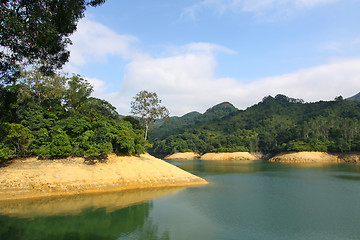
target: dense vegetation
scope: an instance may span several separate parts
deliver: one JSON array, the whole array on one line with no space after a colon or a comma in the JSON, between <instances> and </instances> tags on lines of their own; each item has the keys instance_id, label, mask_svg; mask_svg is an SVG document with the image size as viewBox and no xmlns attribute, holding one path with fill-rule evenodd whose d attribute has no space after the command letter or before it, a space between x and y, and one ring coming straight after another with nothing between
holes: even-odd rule
<instances>
[{"instance_id":1,"label":"dense vegetation","mask_svg":"<svg viewBox=\"0 0 360 240\"><path fill-rule=\"evenodd\" d=\"M85 16L84 13L88 6L98 6L104 3L106 0L31 0L0 0L0 7L0 86L11 82L15 82L19 76L20 72L22 66L36 68L45 73L54 72L55 69L60 69L68 60L70 52L66 48L71 42L69 36L76 30L78 21Z\"/></svg>"},{"instance_id":2,"label":"dense vegetation","mask_svg":"<svg viewBox=\"0 0 360 240\"><path fill-rule=\"evenodd\" d=\"M70 156L102 156L113 152L119 154L135 154L144 152L144 131L140 129L138 121L130 117L122 119L111 104L103 100L91 97L92 87L87 81L77 75L69 77L60 75L46 76L37 71L24 71L16 84L8 85L0 89L0 160L16 157L35 156L53 158Z\"/></svg>"},{"instance_id":3,"label":"dense vegetation","mask_svg":"<svg viewBox=\"0 0 360 240\"><path fill-rule=\"evenodd\" d=\"M209 120L197 114L193 114L191 119L186 115L180 118L170 119L160 127L154 130L153 136L154 146L152 152L158 154L169 154L177 152L195 151L200 153L209 152L221 152L244 151L271 153L291 151L314 151L345 152L360 151L360 102L345 100L339 97L334 101L322 101L314 103L305 103L301 100L281 95L275 97L267 96L259 103L243 111L231 111L227 114ZM222 104L211 109L224 114Z\"/></svg>"}]
</instances>

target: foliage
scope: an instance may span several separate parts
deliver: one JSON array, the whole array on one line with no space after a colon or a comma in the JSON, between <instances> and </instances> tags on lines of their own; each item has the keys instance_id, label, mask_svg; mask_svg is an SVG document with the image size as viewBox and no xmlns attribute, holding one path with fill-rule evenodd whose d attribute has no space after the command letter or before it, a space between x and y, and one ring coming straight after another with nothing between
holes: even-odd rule
<instances>
[{"instance_id":1,"label":"foliage","mask_svg":"<svg viewBox=\"0 0 360 240\"><path fill-rule=\"evenodd\" d=\"M1 89L0 93L0 108L1 112L0 123L0 159L7 159L22 156L37 156L45 158L54 158L71 156L101 157L113 152L119 154L137 154L145 152L144 131L133 126L131 122L122 120L114 107L107 101L89 96L93 87L84 79L77 75L69 77L60 75L46 76L37 71L22 72L22 78L17 85L10 85Z\"/></svg>"},{"instance_id":2,"label":"foliage","mask_svg":"<svg viewBox=\"0 0 360 240\"><path fill-rule=\"evenodd\" d=\"M157 95L155 92L141 91L134 97L134 101L131 102L131 113L135 115L140 117L141 121L145 127L145 141L147 140L147 136L149 127L158 119L165 119L169 117L169 112L165 106L161 106L161 100L159 100Z\"/></svg>"},{"instance_id":3,"label":"foliage","mask_svg":"<svg viewBox=\"0 0 360 240\"><path fill-rule=\"evenodd\" d=\"M0 3L0 45L1 49L0 56L0 83L7 83L15 81L20 75L20 64L27 66L31 65L39 68L42 73L53 73L53 70L61 68L67 61L69 57L69 51L65 49L71 42L69 37L76 29L78 21L84 16L84 12L87 6L97 6L105 2L105 0L36 0L32 1L24 0L2 0Z\"/></svg>"},{"instance_id":4,"label":"foliage","mask_svg":"<svg viewBox=\"0 0 360 240\"><path fill-rule=\"evenodd\" d=\"M81 104L85 102L89 97L93 91L93 87L88 83L86 79L83 78L78 75L73 75L69 80L67 83L68 87L65 92L65 99L66 105L65 103L66 108L70 110L73 114L73 112L78 110Z\"/></svg>"},{"instance_id":5,"label":"foliage","mask_svg":"<svg viewBox=\"0 0 360 240\"><path fill-rule=\"evenodd\" d=\"M0 131L1 141L0 145L2 149L0 155L0 157L6 159L10 158L14 156L24 156L32 140L33 136L29 129L20 124L12 123L3 123L0 127Z\"/></svg>"},{"instance_id":6,"label":"foliage","mask_svg":"<svg viewBox=\"0 0 360 240\"><path fill-rule=\"evenodd\" d=\"M153 129L154 135L158 138L153 138L154 146L152 152L158 154L168 154L176 152L193 151L201 153L208 152L221 152L244 151L271 153L276 153L284 151L316 151L345 152L360 151L360 103L349 100L308 103L282 95L278 95L275 97L267 96L259 103L245 110L231 112L226 116L208 121L204 118L197 117L197 120L189 121L181 118L171 119L158 128ZM173 121L180 127L175 128L171 127Z\"/></svg>"}]
</instances>

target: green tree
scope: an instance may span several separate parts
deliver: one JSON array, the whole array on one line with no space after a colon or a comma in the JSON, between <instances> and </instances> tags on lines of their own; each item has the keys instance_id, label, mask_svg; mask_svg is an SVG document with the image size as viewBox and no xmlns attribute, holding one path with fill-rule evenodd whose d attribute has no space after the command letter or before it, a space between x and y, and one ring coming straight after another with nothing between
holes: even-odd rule
<instances>
[{"instance_id":1,"label":"green tree","mask_svg":"<svg viewBox=\"0 0 360 240\"><path fill-rule=\"evenodd\" d=\"M69 55L69 51L65 49L71 42L69 37L76 29L78 21L84 17L84 12L87 6L98 6L105 2L105 0L7 0L1 0L0 5L0 44L1 48L0 57L0 83L8 83L16 80L19 76L19 64L27 66L31 65L40 68L43 73L52 73L54 69L59 69L68 61Z\"/></svg>"},{"instance_id":2,"label":"green tree","mask_svg":"<svg viewBox=\"0 0 360 240\"><path fill-rule=\"evenodd\" d=\"M157 120L167 118L169 117L169 112L165 106L161 106L161 100L159 100L157 95L155 92L141 91L134 97L134 101L131 102L131 109L132 107L131 113L135 115L140 117L141 120L145 127L145 134L144 139L147 140L148 131L150 126Z\"/></svg>"},{"instance_id":3,"label":"green tree","mask_svg":"<svg viewBox=\"0 0 360 240\"><path fill-rule=\"evenodd\" d=\"M52 136L52 140L50 144L50 156L55 157L65 157L72 153L73 148L71 146L69 137L63 130L59 129L58 130L54 132Z\"/></svg>"},{"instance_id":4,"label":"green tree","mask_svg":"<svg viewBox=\"0 0 360 240\"><path fill-rule=\"evenodd\" d=\"M93 92L93 88L90 83L87 82L87 80L78 75L74 75L67 81L68 87L65 93L65 101L66 101L65 105L69 110L73 112L78 110L81 104L85 102L91 94Z\"/></svg>"},{"instance_id":5,"label":"green tree","mask_svg":"<svg viewBox=\"0 0 360 240\"><path fill-rule=\"evenodd\" d=\"M49 76L43 74L37 70L26 70L21 72L20 78L18 79L19 85L18 98L19 102L25 101L30 98L38 103L42 103L42 102L51 100L60 99L64 96L65 87L67 79L64 75L56 74Z\"/></svg>"},{"instance_id":6,"label":"green tree","mask_svg":"<svg viewBox=\"0 0 360 240\"><path fill-rule=\"evenodd\" d=\"M13 123L9 124L10 123L5 123L0 126L0 134L1 138L0 147L2 144L3 152L0 157L5 159L17 156L25 156L27 152L29 146L33 138L33 136L29 129L20 124Z\"/></svg>"}]
</instances>

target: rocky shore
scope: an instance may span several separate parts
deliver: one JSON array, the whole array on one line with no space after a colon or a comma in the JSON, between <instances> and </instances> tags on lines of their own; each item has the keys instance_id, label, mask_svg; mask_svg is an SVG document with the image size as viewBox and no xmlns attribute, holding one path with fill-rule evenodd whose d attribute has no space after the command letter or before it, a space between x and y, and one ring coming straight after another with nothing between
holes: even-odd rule
<instances>
[{"instance_id":1,"label":"rocky shore","mask_svg":"<svg viewBox=\"0 0 360 240\"><path fill-rule=\"evenodd\" d=\"M106 192L111 192L134 189L142 189L162 187L185 186L208 183L204 179L200 178L152 156L145 154L138 157L121 157L114 155L110 155L106 162L101 162L94 164L89 164L85 162L83 158L73 158L54 160L39 160L36 158L18 159L8 166L0 168L0 201L9 200L47 197Z\"/></svg>"}]
</instances>

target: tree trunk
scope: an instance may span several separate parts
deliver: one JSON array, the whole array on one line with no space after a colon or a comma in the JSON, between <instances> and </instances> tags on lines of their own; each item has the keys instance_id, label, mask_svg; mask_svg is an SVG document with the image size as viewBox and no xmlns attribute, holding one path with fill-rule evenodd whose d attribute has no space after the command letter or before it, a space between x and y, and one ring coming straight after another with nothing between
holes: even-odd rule
<instances>
[{"instance_id":1,"label":"tree trunk","mask_svg":"<svg viewBox=\"0 0 360 240\"><path fill-rule=\"evenodd\" d=\"M148 132L148 127L149 127L147 123L145 123L145 144L146 144Z\"/></svg>"}]
</instances>

